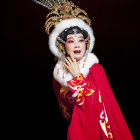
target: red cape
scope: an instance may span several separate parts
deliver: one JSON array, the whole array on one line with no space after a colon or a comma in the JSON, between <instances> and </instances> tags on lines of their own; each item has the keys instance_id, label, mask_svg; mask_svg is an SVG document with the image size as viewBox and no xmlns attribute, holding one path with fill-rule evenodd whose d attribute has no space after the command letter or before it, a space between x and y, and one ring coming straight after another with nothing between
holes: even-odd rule
<instances>
[{"instance_id":1,"label":"red cape","mask_svg":"<svg viewBox=\"0 0 140 140\"><path fill-rule=\"evenodd\" d=\"M133 140L133 138L131 134L123 116L117 103L110 86L103 68L100 64L94 64L90 69L89 73L85 79L85 81L87 81L91 84L91 88L95 89L95 93L94 93L90 96L85 97L85 101L83 105L81 106L75 104L74 107L71 121L68 130L67 136L67 140L104 140L108 139L119 140ZM106 122L104 119L105 125L102 125L104 128L108 129L106 135L102 128L99 122L101 122L101 124L103 124L103 120L100 118L105 118L107 116ZM101 96L102 103L99 102L99 96ZM103 111L103 114L101 114L101 111Z\"/></svg>"}]
</instances>

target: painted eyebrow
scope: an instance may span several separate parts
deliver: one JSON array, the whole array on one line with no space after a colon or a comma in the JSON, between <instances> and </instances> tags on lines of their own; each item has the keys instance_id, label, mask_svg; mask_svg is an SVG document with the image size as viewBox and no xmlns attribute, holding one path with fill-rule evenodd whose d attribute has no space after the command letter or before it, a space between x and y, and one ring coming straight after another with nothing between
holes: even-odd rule
<instances>
[{"instance_id":1,"label":"painted eyebrow","mask_svg":"<svg viewBox=\"0 0 140 140\"><path fill-rule=\"evenodd\" d=\"M85 38L83 36L79 36L78 38Z\"/></svg>"},{"instance_id":2,"label":"painted eyebrow","mask_svg":"<svg viewBox=\"0 0 140 140\"><path fill-rule=\"evenodd\" d=\"M73 39L73 37L69 37L68 39L67 37L67 41L69 39Z\"/></svg>"}]
</instances>

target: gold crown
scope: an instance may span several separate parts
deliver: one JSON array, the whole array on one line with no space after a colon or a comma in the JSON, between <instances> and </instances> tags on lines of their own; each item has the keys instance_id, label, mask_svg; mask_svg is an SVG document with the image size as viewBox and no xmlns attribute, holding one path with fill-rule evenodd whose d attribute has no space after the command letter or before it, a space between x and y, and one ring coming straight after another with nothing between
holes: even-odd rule
<instances>
[{"instance_id":1,"label":"gold crown","mask_svg":"<svg viewBox=\"0 0 140 140\"><path fill-rule=\"evenodd\" d=\"M70 0L70 2L62 2L61 4L52 6L53 7L50 7L51 12L46 16L45 29L45 33L46 31L49 35L50 33L50 28L54 26L63 20L67 19L76 18L84 20L89 26L91 25L91 21L88 16L86 12L78 7L79 6L74 5L74 2L73 4Z\"/></svg>"}]
</instances>

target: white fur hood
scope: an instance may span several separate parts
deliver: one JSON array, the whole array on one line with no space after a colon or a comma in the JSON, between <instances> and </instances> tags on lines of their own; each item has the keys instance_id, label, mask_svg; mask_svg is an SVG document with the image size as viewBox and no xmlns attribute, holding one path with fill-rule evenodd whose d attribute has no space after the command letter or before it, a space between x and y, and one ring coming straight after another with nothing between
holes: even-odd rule
<instances>
[{"instance_id":1,"label":"white fur hood","mask_svg":"<svg viewBox=\"0 0 140 140\"><path fill-rule=\"evenodd\" d=\"M70 72L67 71L62 64L62 60L59 60L56 64L54 68L53 75L55 80L61 84L63 86L68 87L67 82L68 81L73 79L73 77ZM84 76L85 78L89 72L89 69L93 64L98 63L99 63L99 60L94 53L89 53L83 57L78 63L78 64L80 67L80 71ZM84 64L84 68L83 66Z\"/></svg>"}]
</instances>

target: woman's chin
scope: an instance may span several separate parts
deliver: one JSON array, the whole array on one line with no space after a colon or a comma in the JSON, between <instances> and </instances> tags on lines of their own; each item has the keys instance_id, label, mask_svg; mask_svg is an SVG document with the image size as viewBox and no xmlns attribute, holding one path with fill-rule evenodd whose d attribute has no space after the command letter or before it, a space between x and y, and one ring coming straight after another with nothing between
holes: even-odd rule
<instances>
[{"instance_id":1,"label":"woman's chin","mask_svg":"<svg viewBox=\"0 0 140 140\"><path fill-rule=\"evenodd\" d=\"M84 56L74 56L74 59L76 59L76 61L80 61L83 57Z\"/></svg>"}]
</instances>

